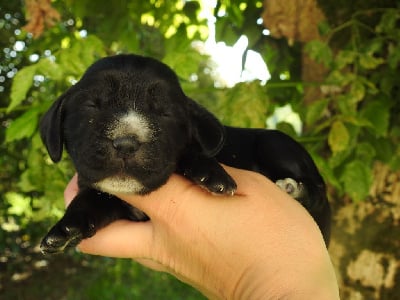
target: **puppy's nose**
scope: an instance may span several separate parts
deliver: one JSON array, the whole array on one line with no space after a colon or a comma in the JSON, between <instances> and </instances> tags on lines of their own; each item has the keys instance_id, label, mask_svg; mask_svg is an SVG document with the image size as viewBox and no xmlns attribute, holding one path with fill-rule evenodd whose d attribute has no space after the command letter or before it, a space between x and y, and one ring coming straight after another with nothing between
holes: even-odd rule
<instances>
[{"instance_id":1,"label":"puppy's nose","mask_svg":"<svg viewBox=\"0 0 400 300\"><path fill-rule=\"evenodd\" d=\"M118 153L127 155L128 154L132 154L137 151L140 145L136 138L131 136L124 136L126 137L121 137L115 138L112 142L113 146L118 152Z\"/></svg>"}]
</instances>

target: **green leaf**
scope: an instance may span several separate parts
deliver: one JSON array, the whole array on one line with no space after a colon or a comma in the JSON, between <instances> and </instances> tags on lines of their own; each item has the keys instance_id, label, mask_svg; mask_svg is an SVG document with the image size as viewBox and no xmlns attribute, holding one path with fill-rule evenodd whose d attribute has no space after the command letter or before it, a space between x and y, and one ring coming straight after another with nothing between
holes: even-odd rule
<instances>
[{"instance_id":1,"label":"green leaf","mask_svg":"<svg viewBox=\"0 0 400 300\"><path fill-rule=\"evenodd\" d=\"M333 155L327 159L330 161L328 161L330 168L334 169L342 165L344 161L345 161L349 158L353 151L354 150L350 147L347 148L340 152L333 153Z\"/></svg>"},{"instance_id":2,"label":"green leaf","mask_svg":"<svg viewBox=\"0 0 400 300\"><path fill-rule=\"evenodd\" d=\"M374 147L369 143L367 142L358 143L355 149L357 158L365 163L370 163L376 155L376 151Z\"/></svg>"},{"instance_id":3,"label":"green leaf","mask_svg":"<svg viewBox=\"0 0 400 300\"><path fill-rule=\"evenodd\" d=\"M355 160L346 164L342 175L340 178L344 185L344 189L347 194L355 201L365 200L369 193L369 191L372 181L372 173L371 168L369 164L359 160Z\"/></svg>"},{"instance_id":4,"label":"green leaf","mask_svg":"<svg viewBox=\"0 0 400 300\"><path fill-rule=\"evenodd\" d=\"M377 33L382 33L389 32L397 27L397 21L399 18L399 14L397 9L391 9L386 11L387 12L382 15L380 22L376 27L376 29L375 29Z\"/></svg>"},{"instance_id":5,"label":"green leaf","mask_svg":"<svg viewBox=\"0 0 400 300\"><path fill-rule=\"evenodd\" d=\"M166 41L166 54L164 58L163 57L163 62L173 69L181 79L182 78L188 81L191 75L198 72L199 66L204 59L204 57L192 47L190 41L183 32L179 32Z\"/></svg>"},{"instance_id":6,"label":"green leaf","mask_svg":"<svg viewBox=\"0 0 400 300\"><path fill-rule=\"evenodd\" d=\"M35 106L24 113L19 117L12 122L6 130L6 135L5 142L7 143L25 138L31 137L36 130L39 118L39 114L41 114L43 110L42 106Z\"/></svg>"},{"instance_id":7,"label":"green leaf","mask_svg":"<svg viewBox=\"0 0 400 300\"><path fill-rule=\"evenodd\" d=\"M396 70L397 66L399 65L400 59L400 52L398 46L393 43L390 43L388 47L388 52L389 52L387 60L388 60L388 64L392 70Z\"/></svg>"},{"instance_id":8,"label":"green leaf","mask_svg":"<svg viewBox=\"0 0 400 300\"><path fill-rule=\"evenodd\" d=\"M329 34L332 29L328 21L326 20L321 22L318 25L318 30L321 36L325 36L325 35Z\"/></svg>"},{"instance_id":9,"label":"green leaf","mask_svg":"<svg viewBox=\"0 0 400 300\"><path fill-rule=\"evenodd\" d=\"M90 36L84 39L72 40L72 46L67 49L63 49L58 56L58 61L63 72L73 76L80 77L86 70L91 64L99 58L105 55L104 47L101 41L97 38L93 36Z\"/></svg>"},{"instance_id":10,"label":"green leaf","mask_svg":"<svg viewBox=\"0 0 400 300\"><path fill-rule=\"evenodd\" d=\"M356 101L351 93L343 93L343 94L336 96L336 103L339 109L341 114L345 116L354 116L357 114L357 110L358 106Z\"/></svg>"},{"instance_id":11,"label":"green leaf","mask_svg":"<svg viewBox=\"0 0 400 300\"><path fill-rule=\"evenodd\" d=\"M319 63L323 63L326 66L330 66L333 60L333 56L332 51L328 44L321 41L315 40L314 40L308 43L307 44L305 49L306 49L312 59Z\"/></svg>"},{"instance_id":12,"label":"green leaf","mask_svg":"<svg viewBox=\"0 0 400 300\"><path fill-rule=\"evenodd\" d=\"M389 167L390 166L392 170L396 170L396 171L400 169L400 146L397 145L397 148L389 163Z\"/></svg>"},{"instance_id":13,"label":"green leaf","mask_svg":"<svg viewBox=\"0 0 400 300\"><path fill-rule=\"evenodd\" d=\"M377 138L373 137L370 142L374 147L376 154L377 159L381 160L383 162L388 163L395 157L396 157L395 153L394 146L388 139L384 138Z\"/></svg>"},{"instance_id":14,"label":"green leaf","mask_svg":"<svg viewBox=\"0 0 400 300\"><path fill-rule=\"evenodd\" d=\"M321 173L321 174L325 180L335 187L337 190L341 190L342 186L336 174L334 173L333 168L326 159L325 157L322 157L318 155L311 153L313 159Z\"/></svg>"},{"instance_id":15,"label":"green leaf","mask_svg":"<svg viewBox=\"0 0 400 300\"><path fill-rule=\"evenodd\" d=\"M341 50L343 51L339 51L339 52L335 58L335 62L336 68L340 70L341 69L350 64L352 64L354 63L357 56L357 54L355 51L345 50Z\"/></svg>"},{"instance_id":16,"label":"green leaf","mask_svg":"<svg viewBox=\"0 0 400 300\"><path fill-rule=\"evenodd\" d=\"M43 58L36 64L20 69L14 78L12 84L10 97L11 101L7 109L8 114L18 106L26 99L28 92L32 86L34 76L38 74L42 74L46 77L56 81L62 79L64 74L60 66L51 60L47 58Z\"/></svg>"},{"instance_id":17,"label":"green leaf","mask_svg":"<svg viewBox=\"0 0 400 300\"><path fill-rule=\"evenodd\" d=\"M241 127L251 127L266 128L266 114L268 103L268 99L266 96L263 88L259 82L254 81L250 83L241 83L237 84L232 88L225 90L223 90L218 100L217 114L219 115L222 122L227 125Z\"/></svg>"},{"instance_id":18,"label":"green leaf","mask_svg":"<svg viewBox=\"0 0 400 300\"><path fill-rule=\"evenodd\" d=\"M11 192L10 192L5 195L6 200L10 206L8 209L8 213L14 215L20 216L24 215L28 217L32 216L31 198L27 197L25 197L17 193Z\"/></svg>"},{"instance_id":19,"label":"green leaf","mask_svg":"<svg viewBox=\"0 0 400 300\"><path fill-rule=\"evenodd\" d=\"M37 69L37 64L20 69L15 76L12 82L10 98L11 100L7 110L8 114L10 112L23 102L26 98L26 96L33 83L33 78L36 73Z\"/></svg>"},{"instance_id":20,"label":"green leaf","mask_svg":"<svg viewBox=\"0 0 400 300\"><path fill-rule=\"evenodd\" d=\"M387 136L388 129L389 125L390 113L390 102L376 100L368 103L366 105L361 112L361 116L369 121L373 126L370 127L372 131L376 136L381 137Z\"/></svg>"},{"instance_id":21,"label":"green leaf","mask_svg":"<svg viewBox=\"0 0 400 300\"><path fill-rule=\"evenodd\" d=\"M349 133L345 125L340 121L335 121L332 125L328 137L328 143L333 153L341 152L341 151L345 150L349 143L350 137Z\"/></svg>"},{"instance_id":22,"label":"green leaf","mask_svg":"<svg viewBox=\"0 0 400 300\"><path fill-rule=\"evenodd\" d=\"M297 134L295 129L293 125L293 124L283 121L278 123L277 122L276 129L292 137L296 137Z\"/></svg>"},{"instance_id":23,"label":"green leaf","mask_svg":"<svg viewBox=\"0 0 400 300\"><path fill-rule=\"evenodd\" d=\"M183 9L183 11L188 18L193 20L197 18L198 13L201 8L199 3L195 1L185 1Z\"/></svg>"},{"instance_id":24,"label":"green leaf","mask_svg":"<svg viewBox=\"0 0 400 300\"><path fill-rule=\"evenodd\" d=\"M343 87L349 84L354 81L356 77L354 73L341 71L337 70L333 70L328 76L326 82L328 84L336 86Z\"/></svg>"},{"instance_id":25,"label":"green leaf","mask_svg":"<svg viewBox=\"0 0 400 300\"><path fill-rule=\"evenodd\" d=\"M359 56L359 60L360 66L368 70L372 70L377 68L379 66L385 62L385 60L379 57L375 57L370 53L361 53Z\"/></svg>"},{"instance_id":26,"label":"green leaf","mask_svg":"<svg viewBox=\"0 0 400 300\"><path fill-rule=\"evenodd\" d=\"M352 84L351 85L350 92L352 100L353 103L357 103L363 99L365 95L366 91L365 87L361 81L357 80Z\"/></svg>"},{"instance_id":27,"label":"green leaf","mask_svg":"<svg viewBox=\"0 0 400 300\"><path fill-rule=\"evenodd\" d=\"M216 41L222 41L228 45L228 46L232 46L236 43L239 38L240 37L236 31L234 26L231 21L230 18L226 17L222 17L217 19L215 26L216 31L215 33L215 37Z\"/></svg>"},{"instance_id":28,"label":"green leaf","mask_svg":"<svg viewBox=\"0 0 400 300\"><path fill-rule=\"evenodd\" d=\"M43 75L52 80L58 81L58 80L62 79L64 75L60 66L53 61L49 59L42 59L38 62L37 67L37 73L43 74Z\"/></svg>"},{"instance_id":29,"label":"green leaf","mask_svg":"<svg viewBox=\"0 0 400 300\"><path fill-rule=\"evenodd\" d=\"M323 116L323 113L326 109L328 105L329 101L326 99L322 99L314 102L306 108L306 122L308 125L312 125Z\"/></svg>"}]
</instances>

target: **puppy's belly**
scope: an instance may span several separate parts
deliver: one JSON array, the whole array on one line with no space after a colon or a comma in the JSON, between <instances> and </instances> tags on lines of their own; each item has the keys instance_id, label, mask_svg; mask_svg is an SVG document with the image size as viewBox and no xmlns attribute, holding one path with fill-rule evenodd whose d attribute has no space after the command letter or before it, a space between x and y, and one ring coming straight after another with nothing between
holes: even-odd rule
<instances>
[{"instance_id":1,"label":"puppy's belly","mask_svg":"<svg viewBox=\"0 0 400 300\"><path fill-rule=\"evenodd\" d=\"M114 177L109 177L95 183L94 186L95 188L107 193L114 194L122 193L127 194L140 194L144 189L143 184L137 180L131 177L113 176Z\"/></svg>"}]
</instances>

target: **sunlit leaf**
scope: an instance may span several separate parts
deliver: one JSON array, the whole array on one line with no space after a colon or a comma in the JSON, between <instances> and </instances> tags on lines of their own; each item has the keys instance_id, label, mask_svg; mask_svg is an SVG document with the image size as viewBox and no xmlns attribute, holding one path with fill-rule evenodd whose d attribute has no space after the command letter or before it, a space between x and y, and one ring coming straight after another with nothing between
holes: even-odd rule
<instances>
[{"instance_id":1,"label":"sunlit leaf","mask_svg":"<svg viewBox=\"0 0 400 300\"><path fill-rule=\"evenodd\" d=\"M339 52L335 58L335 66L339 69L341 69L350 64L352 64L354 63L357 56L357 54L355 51L347 50L341 50L343 51L339 51Z\"/></svg>"},{"instance_id":2,"label":"sunlit leaf","mask_svg":"<svg viewBox=\"0 0 400 300\"><path fill-rule=\"evenodd\" d=\"M221 94L218 100L218 113L222 122L227 125L242 127L252 127L265 128L266 124L266 113L269 101L262 86L257 82L250 83L239 83L232 88Z\"/></svg>"},{"instance_id":3,"label":"sunlit leaf","mask_svg":"<svg viewBox=\"0 0 400 300\"><path fill-rule=\"evenodd\" d=\"M31 137L36 130L39 118L39 114L43 112L43 107L37 106L28 110L16 119L12 121L12 122L6 130L6 135L5 142L7 143L25 138Z\"/></svg>"},{"instance_id":4,"label":"sunlit leaf","mask_svg":"<svg viewBox=\"0 0 400 300\"><path fill-rule=\"evenodd\" d=\"M33 78L36 73L37 69L37 64L25 67L18 71L13 80L11 88L11 93L10 95L11 101L7 109L8 112L10 112L23 102L26 98L27 94L33 83Z\"/></svg>"},{"instance_id":5,"label":"sunlit leaf","mask_svg":"<svg viewBox=\"0 0 400 300\"><path fill-rule=\"evenodd\" d=\"M367 53L361 53L359 57L359 62L360 64L363 68L371 70L371 69L375 69L380 65L384 63L385 61L384 59L379 57L375 57L371 54Z\"/></svg>"},{"instance_id":6,"label":"sunlit leaf","mask_svg":"<svg viewBox=\"0 0 400 300\"><path fill-rule=\"evenodd\" d=\"M332 125L328 137L328 142L331 149L333 153L341 152L341 151L345 150L349 143L349 140L350 136L348 131L345 125L340 121L335 121Z\"/></svg>"},{"instance_id":7,"label":"sunlit leaf","mask_svg":"<svg viewBox=\"0 0 400 300\"><path fill-rule=\"evenodd\" d=\"M63 73L59 65L57 64L53 61L49 59L42 59L38 62L37 67L37 72L43 75L52 80L58 80L62 79L64 74Z\"/></svg>"},{"instance_id":8,"label":"sunlit leaf","mask_svg":"<svg viewBox=\"0 0 400 300\"><path fill-rule=\"evenodd\" d=\"M178 32L178 33L166 41L166 54L164 58L163 57L163 62L169 66L176 72L178 76L185 80L188 80L192 74L198 73L200 63L204 60L204 56L194 50L189 39L186 38L186 34L182 32Z\"/></svg>"},{"instance_id":9,"label":"sunlit leaf","mask_svg":"<svg viewBox=\"0 0 400 300\"><path fill-rule=\"evenodd\" d=\"M351 83L350 92L353 104L354 103L356 103L360 101L364 98L366 91L366 89L362 82L358 80L356 80L352 85Z\"/></svg>"},{"instance_id":10,"label":"sunlit leaf","mask_svg":"<svg viewBox=\"0 0 400 300\"><path fill-rule=\"evenodd\" d=\"M24 196L14 192L10 192L6 194L6 200L10 206L8 209L8 213L19 216L25 215L29 218L32 214L31 199L30 197L24 197Z\"/></svg>"}]
</instances>

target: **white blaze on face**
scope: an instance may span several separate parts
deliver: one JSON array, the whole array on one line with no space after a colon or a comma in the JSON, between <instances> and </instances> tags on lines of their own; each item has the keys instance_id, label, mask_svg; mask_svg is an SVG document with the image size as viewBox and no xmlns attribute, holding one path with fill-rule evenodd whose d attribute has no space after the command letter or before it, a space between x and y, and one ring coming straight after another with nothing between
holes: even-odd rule
<instances>
[{"instance_id":1,"label":"white blaze on face","mask_svg":"<svg viewBox=\"0 0 400 300\"><path fill-rule=\"evenodd\" d=\"M110 124L106 134L112 140L119 137L130 136L135 136L140 143L146 142L150 140L152 136L152 131L148 122L144 116L134 111L130 111L123 115L114 122L115 123Z\"/></svg>"},{"instance_id":2,"label":"white blaze on face","mask_svg":"<svg viewBox=\"0 0 400 300\"><path fill-rule=\"evenodd\" d=\"M152 130L149 123L144 116L134 111L130 111L114 121L108 128L106 134L109 139L113 140L119 137L133 136L137 139L139 143L144 143L150 141L152 137ZM118 193L136 194L141 192L144 188L141 182L135 178L128 176L119 174L104 179L94 184L95 188L105 192L113 194Z\"/></svg>"}]
</instances>

